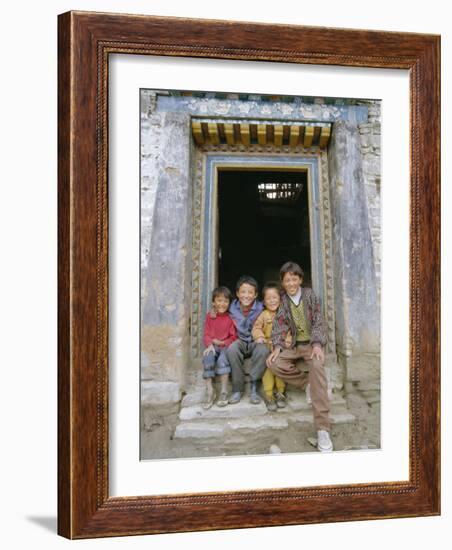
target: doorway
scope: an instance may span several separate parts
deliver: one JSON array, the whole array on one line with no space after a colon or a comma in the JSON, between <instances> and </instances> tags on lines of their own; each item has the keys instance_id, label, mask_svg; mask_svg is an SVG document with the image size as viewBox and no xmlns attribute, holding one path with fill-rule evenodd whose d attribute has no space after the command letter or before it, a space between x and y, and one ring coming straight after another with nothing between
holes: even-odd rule
<instances>
[{"instance_id":1,"label":"doorway","mask_svg":"<svg viewBox=\"0 0 452 550\"><path fill-rule=\"evenodd\" d=\"M294 154L251 150L246 152L214 150L210 152L197 150L194 167L192 241L193 245L191 260L192 273L190 338L193 357L197 358L202 350L202 333L205 317L211 305L211 291L220 284L227 285L233 292L239 276L246 274L256 278L261 289L265 282L279 279L279 269L284 262L291 260L299 263L305 272L305 286L309 285L320 299L328 331L329 352L335 353L334 285L332 255L331 217L329 203L329 188L326 153L312 154Z\"/></svg>"},{"instance_id":2,"label":"doorway","mask_svg":"<svg viewBox=\"0 0 452 550\"><path fill-rule=\"evenodd\" d=\"M311 271L311 252L307 171L302 169L287 171L253 169L246 170L234 169L218 170L218 282L234 291L236 282L241 275L251 275L257 280L260 290L267 281L278 281L280 267L289 260L294 261L302 267L305 274L304 281L305 286L312 286Z\"/></svg>"}]
</instances>

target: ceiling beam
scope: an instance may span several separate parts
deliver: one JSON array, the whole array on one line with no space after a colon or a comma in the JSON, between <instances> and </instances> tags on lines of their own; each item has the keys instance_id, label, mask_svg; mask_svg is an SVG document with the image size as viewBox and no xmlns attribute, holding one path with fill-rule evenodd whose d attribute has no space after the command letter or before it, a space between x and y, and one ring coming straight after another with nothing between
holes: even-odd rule
<instances>
[{"instance_id":1,"label":"ceiling beam","mask_svg":"<svg viewBox=\"0 0 452 550\"><path fill-rule=\"evenodd\" d=\"M192 124L192 131L195 141L198 145L203 145L205 141L204 136L202 130L201 122L199 121L193 121Z\"/></svg>"},{"instance_id":2,"label":"ceiling beam","mask_svg":"<svg viewBox=\"0 0 452 550\"><path fill-rule=\"evenodd\" d=\"M240 125L240 130L241 138L243 145L248 146L250 145L250 125L245 123L241 124Z\"/></svg>"},{"instance_id":3,"label":"ceiling beam","mask_svg":"<svg viewBox=\"0 0 452 550\"><path fill-rule=\"evenodd\" d=\"M267 140L266 133L266 125L258 125L257 131L258 133L258 141L259 145L266 145Z\"/></svg>"},{"instance_id":4,"label":"ceiling beam","mask_svg":"<svg viewBox=\"0 0 452 550\"><path fill-rule=\"evenodd\" d=\"M217 123L208 122L208 126L209 136L212 143L216 145L220 144L220 140L219 133Z\"/></svg>"},{"instance_id":5,"label":"ceiling beam","mask_svg":"<svg viewBox=\"0 0 452 550\"><path fill-rule=\"evenodd\" d=\"M327 127L322 127L320 136L319 141L319 147L324 149L327 145L329 141L331 133L331 127L329 126Z\"/></svg>"},{"instance_id":6,"label":"ceiling beam","mask_svg":"<svg viewBox=\"0 0 452 550\"><path fill-rule=\"evenodd\" d=\"M274 128L274 142L275 146L282 146L283 140L283 125L275 125Z\"/></svg>"},{"instance_id":7,"label":"ceiling beam","mask_svg":"<svg viewBox=\"0 0 452 550\"><path fill-rule=\"evenodd\" d=\"M304 140L304 144L303 142L304 147L311 147L314 134L314 127L312 126L306 126L305 129Z\"/></svg>"},{"instance_id":8,"label":"ceiling beam","mask_svg":"<svg viewBox=\"0 0 452 550\"><path fill-rule=\"evenodd\" d=\"M235 144L234 135L234 131L233 124L231 123L224 123L224 128L226 139L227 144L229 145L233 145Z\"/></svg>"}]
</instances>

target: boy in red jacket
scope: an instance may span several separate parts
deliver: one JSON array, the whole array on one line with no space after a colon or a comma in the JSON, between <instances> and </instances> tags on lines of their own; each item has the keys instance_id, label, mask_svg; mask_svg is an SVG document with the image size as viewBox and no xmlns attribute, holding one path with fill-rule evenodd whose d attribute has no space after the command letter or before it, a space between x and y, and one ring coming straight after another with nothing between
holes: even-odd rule
<instances>
[{"instance_id":1,"label":"boy in red jacket","mask_svg":"<svg viewBox=\"0 0 452 550\"><path fill-rule=\"evenodd\" d=\"M208 312L206 316L204 328L204 340L205 349L203 353L203 377L206 381L206 398L203 404L203 409L209 409L213 404L216 396L213 384L213 379L217 374L220 378L221 389L217 405L221 407L227 405L228 401L228 379L231 368L226 353L227 347L237 338L235 326L228 312L232 297L230 290L223 286L215 288L212 294L212 300L213 312Z\"/></svg>"}]
</instances>

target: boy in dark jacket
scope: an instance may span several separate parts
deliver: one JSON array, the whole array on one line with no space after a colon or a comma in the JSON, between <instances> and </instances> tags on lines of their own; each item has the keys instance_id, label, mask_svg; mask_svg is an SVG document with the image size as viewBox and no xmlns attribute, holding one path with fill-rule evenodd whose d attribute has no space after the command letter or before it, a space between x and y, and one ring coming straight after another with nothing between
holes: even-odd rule
<instances>
[{"instance_id":1,"label":"boy in dark jacket","mask_svg":"<svg viewBox=\"0 0 452 550\"><path fill-rule=\"evenodd\" d=\"M244 359L250 356L252 365L250 373L251 383L250 400L251 404L259 404L261 399L257 392L257 385L266 369L266 361L269 351L265 344L253 342L252 328L255 321L263 309L263 304L257 300L258 286L254 278L247 276L242 276L238 281L236 287L236 299L231 303L230 314L236 327L238 339L230 345L226 353L231 367L232 387L232 393L229 399L231 405L239 402L243 393L245 380Z\"/></svg>"}]
</instances>

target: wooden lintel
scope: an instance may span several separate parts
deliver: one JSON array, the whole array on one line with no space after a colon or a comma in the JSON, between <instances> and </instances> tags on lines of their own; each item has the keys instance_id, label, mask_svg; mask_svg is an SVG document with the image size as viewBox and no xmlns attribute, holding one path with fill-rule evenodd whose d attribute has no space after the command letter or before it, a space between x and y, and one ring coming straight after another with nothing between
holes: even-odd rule
<instances>
[{"instance_id":1,"label":"wooden lintel","mask_svg":"<svg viewBox=\"0 0 452 550\"><path fill-rule=\"evenodd\" d=\"M204 136L202 130L201 122L199 121L193 121L192 124L192 131L195 142L199 145L203 145L205 140L204 141Z\"/></svg>"},{"instance_id":2,"label":"wooden lintel","mask_svg":"<svg viewBox=\"0 0 452 550\"><path fill-rule=\"evenodd\" d=\"M209 122L208 125L209 136L212 143L216 145L220 143L220 139L219 134L217 123L213 122Z\"/></svg>"},{"instance_id":3,"label":"wooden lintel","mask_svg":"<svg viewBox=\"0 0 452 550\"><path fill-rule=\"evenodd\" d=\"M267 138L266 135L267 134L266 129L266 125L263 125L259 124L257 129L258 135L258 141L259 145L266 145Z\"/></svg>"},{"instance_id":4,"label":"wooden lintel","mask_svg":"<svg viewBox=\"0 0 452 550\"><path fill-rule=\"evenodd\" d=\"M295 147L298 143L300 134L300 126L291 126L290 129L290 133L289 144L291 147Z\"/></svg>"},{"instance_id":5,"label":"wooden lintel","mask_svg":"<svg viewBox=\"0 0 452 550\"><path fill-rule=\"evenodd\" d=\"M281 146L283 141L283 125L275 125L274 128L274 142L275 146Z\"/></svg>"},{"instance_id":6,"label":"wooden lintel","mask_svg":"<svg viewBox=\"0 0 452 550\"><path fill-rule=\"evenodd\" d=\"M235 144L234 135L234 131L233 124L231 123L224 123L224 128L226 139L228 145L233 145Z\"/></svg>"},{"instance_id":7,"label":"wooden lintel","mask_svg":"<svg viewBox=\"0 0 452 550\"><path fill-rule=\"evenodd\" d=\"M250 145L250 125L245 123L241 123L240 126L240 132L241 136L242 144L248 146Z\"/></svg>"},{"instance_id":8,"label":"wooden lintel","mask_svg":"<svg viewBox=\"0 0 452 550\"><path fill-rule=\"evenodd\" d=\"M304 144L303 142L304 147L311 147L312 145L313 138L314 134L314 127L312 126L307 126L305 127L304 140Z\"/></svg>"},{"instance_id":9,"label":"wooden lintel","mask_svg":"<svg viewBox=\"0 0 452 550\"><path fill-rule=\"evenodd\" d=\"M320 136L319 141L319 147L324 149L327 145L329 141L331 133L331 127L327 126L329 127L322 127Z\"/></svg>"}]
</instances>

